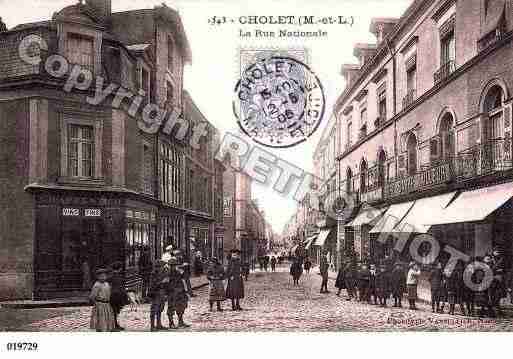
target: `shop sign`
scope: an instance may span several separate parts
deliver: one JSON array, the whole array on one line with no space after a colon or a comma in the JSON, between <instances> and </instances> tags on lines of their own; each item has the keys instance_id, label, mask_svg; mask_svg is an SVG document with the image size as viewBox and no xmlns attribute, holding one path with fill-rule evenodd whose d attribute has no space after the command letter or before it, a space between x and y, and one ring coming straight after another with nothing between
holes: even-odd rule
<instances>
[{"instance_id":1,"label":"shop sign","mask_svg":"<svg viewBox=\"0 0 513 359\"><path fill-rule=\"evenodd\" d=\"M233 202L232 197L225 197L224 200L224 217L232 217L233 209Z\"/></svg>"},{"instance_id":2,"label":"shop sign","mask_svg":"<svg viewBox=\"0 0 513 359\"><path fill-rule=\"evenodd\" d=\"M63 208L62 213L63 216L79 216L80 214L80 210L77 208Z\"/></svg>"},{"instance_id":3,"label":"shop sign","mask_svg":"<svg viewBox=\"0 0 513 359\"><path fill-rule=\"evenodd\" d=\"M101 209L93 209L89 208L84 210L84 216L87 217L101 217Z\"/></svg>"}]
</instances>

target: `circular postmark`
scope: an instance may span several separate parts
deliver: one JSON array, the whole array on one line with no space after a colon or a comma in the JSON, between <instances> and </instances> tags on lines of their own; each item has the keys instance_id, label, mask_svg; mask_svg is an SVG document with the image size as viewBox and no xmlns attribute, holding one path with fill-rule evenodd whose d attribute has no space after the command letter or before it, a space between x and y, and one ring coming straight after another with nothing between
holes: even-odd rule
<instances>
[{"instance_id":1,"label":"circular postmark","mask_svg":"<svg viewBox=\"0 0 513 359\"><path fill-rule=\"evenodd\" d=\"M273 56L259 60L245 69L235 88L235 95L233 103L234 114L242 131L256 142L265 146L277 148L291 147L305 141L316 131L323 117L325 109L325 97L323 89L318 77L313 73L307 65L300 61L289 57L279 56Z\"/></svg>"}]
</instances>

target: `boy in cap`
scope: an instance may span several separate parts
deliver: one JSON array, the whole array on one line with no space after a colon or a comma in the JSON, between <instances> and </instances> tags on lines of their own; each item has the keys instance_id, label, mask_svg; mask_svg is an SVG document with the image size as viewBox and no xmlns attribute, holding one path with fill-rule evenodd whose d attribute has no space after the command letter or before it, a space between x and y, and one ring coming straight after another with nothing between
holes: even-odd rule
<instances>
[{"instance_id":1,"label":"boy in cap","mask_svg":"<svg viewBox=\"0 0 513 359\"><path fill-rule=\"evenodd\" d=\"M166 268L165 269L166 262L161 260L156 262L156 266L151 275L150 280L149 292L148 294L151 300L150 317L151 331L162 330L166 330L162 325L161 316L164 309L166 296L166 289L169 279Z\"/></svg>"},{"instance_id":2,"label":"boy in cap","mask_svg":"<svg viewBox=\"0 0 513 359\"><path fill-rule=\"evenodd\" d=\"M167 313L169 321L169 329L176 329L173 319L174 314L176 313L178 317L178 328L186 328L191 326L184 322L183 316L188 303L188 298L184 282L183 270L178 267L179 263L177 258L173 257L168 261L169 269L169 280L167 288L168 302L168 308Z\"/></svg>"}]
</instances>

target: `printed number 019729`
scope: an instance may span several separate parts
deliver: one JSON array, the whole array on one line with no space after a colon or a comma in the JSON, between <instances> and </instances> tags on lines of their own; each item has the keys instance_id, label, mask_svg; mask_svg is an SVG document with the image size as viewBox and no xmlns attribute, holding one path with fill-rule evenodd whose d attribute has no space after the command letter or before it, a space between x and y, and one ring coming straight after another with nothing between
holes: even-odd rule
<instances>
[{"instance_id":1,"label":"printed number 019729","mask_svg":"<svg viewBox=\"0 0 513 359\"><path fill-rule=\"evenodd\" d=\"M22 342L9 342L11 343L7 343L6 348L7 346L7 351L34 351L38 350L38 343L32 342L34 343Z\"/></svg>"}]
</instances>

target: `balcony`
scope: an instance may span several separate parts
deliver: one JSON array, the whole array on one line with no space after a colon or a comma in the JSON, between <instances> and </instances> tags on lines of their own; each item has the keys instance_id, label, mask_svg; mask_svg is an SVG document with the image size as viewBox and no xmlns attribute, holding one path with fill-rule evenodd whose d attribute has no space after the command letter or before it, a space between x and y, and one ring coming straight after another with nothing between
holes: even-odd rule
<instances>
[{"instance_id":1,"label":"balcony","mask_svg":"<svg viewBox=\"0 0 513 359\"><path fill-rule=\"evenodd\" d=\"M403 99L403 104L402 108L405 109L412 105L416 98L416 90L409 90L407 94Z\"/></svg>"},{"instance_id":2,"label":"balcony","mask_svg":"<svg viewBox=\"0 0 513 359\"><path fill-rule=\"evenodd\" d=\"M466 179L508 170L513 168L512 155L511 138L502 138L489 140L482 144L477 145L459 153L456 157L454 164L456 177L462 179Z\"/></svg>"},{"instance_id":3,"label":"balcony","mask_svg":"<svg viewBox=\"0 0 513 359\"><path fill-rule=\"evenodd\" d=\"M384 195L386 199L408 194L419 191L430 189L437 186L442 185L448 182L453 178L452 171L452 160L443 160L438 162L438 163L423 169L414 175L405 177L392 182L387 183L385 186Z\"/></svg>"},{"instance_id":4,"label":"balcony","mask_svg":"<svg viewBox=\"0 0 513 359\"><path fill-rule=\"evenodd\" d=\"M504 34L504 32L501 27L497 27L494 31L492 31L480 39L477 44L478 44L478 48L479 52L480 52L486 49L490 46L499 41L503 38Z\"/></svg>"},{"instance_id":5,"label":"balcony","mask_svg":"<svg viewBox=\"0 0 513 359\"><path fill-rule=\"evenodd\" d=\"M441 67L438 71L435 72L434 77L434 81L435 85L441 82L451 75L455 70L455 62L451 60L447 62L443 65Z\"/></svg>"}]
</instances>

